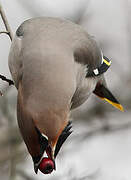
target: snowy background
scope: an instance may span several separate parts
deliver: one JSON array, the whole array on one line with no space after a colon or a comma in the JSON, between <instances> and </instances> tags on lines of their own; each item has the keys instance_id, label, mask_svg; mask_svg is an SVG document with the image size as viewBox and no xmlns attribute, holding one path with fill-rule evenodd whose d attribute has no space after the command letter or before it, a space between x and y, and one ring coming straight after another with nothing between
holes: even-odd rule
<instances>
[{"instance_id":1,"label":"snowy background","mask_svg":"<svg viewBox=\"0 0 131 180\"><path fill-rule=\"evenodd\" d=\"M21 138L17 125L16 116L16 99L17 93L14 87L12 87L6 90L6 84L0 81L0 87L5 93L3 97L0 97L0 179L6 180L43 180L41 179L50 180L131 180L131 70L131 53L130 49L131 45L131 24L130 20L131 12L131 0L79 0L16 0L1 0L1 3L6 13L10 25L14 34L19 25L25 20L32 17L41 16L53 16L65 18L73 21L84 27L91 35L95 36L105 55L112 60L112 67L107 71L106 76L108 87L119 100L124 107L125 111L124 113L120 112L112 107L108 104L103 102L93 95L89 99L86 103L72 113L73 123L73 128L74 132L63 146L57 158L57 171L49 175L44 175L40 173L36 176L33 170L33 166L32 161ZM7 35L2 34L0 37L0 73L10 77L10 74L8 68L8 56L10 45L10 40ZM0 31L4 30L4 26L0 17Z\"/></svg>"}]
</instances>

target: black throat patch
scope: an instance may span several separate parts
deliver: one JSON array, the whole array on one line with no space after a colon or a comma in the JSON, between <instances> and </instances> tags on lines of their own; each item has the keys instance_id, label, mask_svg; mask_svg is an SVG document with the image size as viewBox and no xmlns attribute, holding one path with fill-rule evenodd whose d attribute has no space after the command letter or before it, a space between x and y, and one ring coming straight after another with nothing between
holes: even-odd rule
<instances>
[{"instance_id":1,"label":"black throat patch","mask_svg":"<svg viewBox=\"0 0 131 180\"><path fill-rule=\"evenodd\" d=\"M43 136L42 135L38 128L36 126L35 128L37 132L40 145L40 154L38 156L34 157L32 157L34 162L34 163L38 163L40 160L42 156L48 145L48 140Z\"/></svg>"}]
</instances>

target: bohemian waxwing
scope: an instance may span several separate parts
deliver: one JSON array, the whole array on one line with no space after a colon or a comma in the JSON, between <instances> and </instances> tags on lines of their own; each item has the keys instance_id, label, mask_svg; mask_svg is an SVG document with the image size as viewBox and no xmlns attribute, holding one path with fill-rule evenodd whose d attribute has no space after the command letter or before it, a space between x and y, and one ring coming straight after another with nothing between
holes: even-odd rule
<instances>
[{"instance_id":1,"label":"bohemian waxwing","mask_svg":"<svg viewBox=\"0 0 131 180\"><path fill-rule=\"evenodd\" d=\"M63 143L71 133L71 123L69 120L70 111L84 103L92 92L121 110L123 110L123 108L107 88L103 74L110 67L111 61L103 55L94 38L87 33L82 27L69 21L56 18L41 17L28 20L20 25L12 42L9 57L9 66L15 85L18 90L17 109L17 117L20 130L26 145L34 163L34 169L37 174L39 168L43 168L44 152L46 152L48 157L53 163L53 165L44 167L43 173L50 173L55 167L55 159Z\"/></svg>"}]
</instances>

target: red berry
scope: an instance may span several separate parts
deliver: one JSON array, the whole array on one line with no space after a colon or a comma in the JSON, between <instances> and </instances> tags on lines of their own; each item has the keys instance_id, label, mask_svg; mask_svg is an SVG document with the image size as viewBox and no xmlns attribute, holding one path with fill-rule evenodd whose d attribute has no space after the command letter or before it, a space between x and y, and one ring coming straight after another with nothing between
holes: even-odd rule
<instances>
[{"instance_id":1,"label":"red berry","mask_svg":"<svg viewBox=\"0 0 131 180\"><path fill-rule=\"evenodd\" d=\"M50 158L44 157L46 158L43 158L39 166L39 170L43 173L45 174L49 174L53 171L54 167L54 163Z\"/></svg>"}]
</instances>

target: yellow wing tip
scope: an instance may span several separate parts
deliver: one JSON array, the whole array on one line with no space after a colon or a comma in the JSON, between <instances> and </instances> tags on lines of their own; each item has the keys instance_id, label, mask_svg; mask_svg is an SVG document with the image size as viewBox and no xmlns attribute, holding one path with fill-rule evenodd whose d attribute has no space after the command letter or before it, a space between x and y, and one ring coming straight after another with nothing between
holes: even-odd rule
<instances>
[{"instance_id":1,"label":"yellow wing tip","mask_svg":"<svg viewBox=\"0 0 131 180\"><path fill-rule=\"evenodd\" d=\"M111 65L111 61L109 62L105 59L103 58L104 63L109 66Z\"/></svg>"},{"instance_id":2,"label":"yellow wing tip","mask_svg":"<svg viewBox=\"0 0 131 180\"><path fill-rule=\"evenodd\" d=\"M103 99L105 100L113 106L123 112L124 112L124 109L122 105L118 103L115 103L111 101L106 98Z\"/></svg>"}]
</instances>

